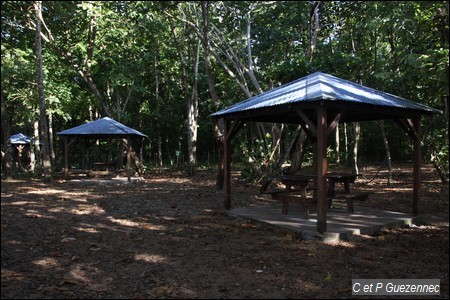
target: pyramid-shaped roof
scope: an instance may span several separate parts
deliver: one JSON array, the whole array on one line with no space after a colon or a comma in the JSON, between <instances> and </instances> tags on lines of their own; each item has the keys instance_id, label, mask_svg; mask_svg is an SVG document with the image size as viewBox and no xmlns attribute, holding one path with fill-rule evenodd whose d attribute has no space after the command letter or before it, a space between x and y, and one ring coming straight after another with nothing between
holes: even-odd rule
<instances>
[{"instance_id":1,"label":"pyramid-shaped roof","mask_svg":"<svg viewBox=\"0 0 450 300\"><path fill-rule=\"evenodd\" d=\"M251 121L294 122L298 117L294 110L315 109L318 101L332 110L345 111L344 121L360 121L377 119L405 117L421 114L430 114L440 112L439 110L387 93L327 74L320 72L316 72L307 76L268 91L223 109L211 115L215 118L247 119ZM294 114L289 114L289 111L294 111Z\"/></svg>"},{"instance_id":2,"label":"pyramid-shaped roof","mask_svg":"<svg viewBox=\"0 0 450 300\"><path fill-rule=\"evenodd\" d=\"M104 117L104 118L71 128L57 133L58 135L67 136L95 137L101 137L108 138L121 137L132 136L143 137L147 138L148 136L138 131L124 125L108 117Z\"/></svg>"},{"instance_id":3,"label":"pyramid-shaped roof","mask_svg":"<svg viewBox=\"0 0 450 300\"><path fill-rule=\"evenodd\" d=\"M21 133L17 133L19 134L15 134L11 136L10 137L10 143L13 144L24 144L22 145L30 144L30 137L25 135Z\"/></svg>"}]
</instances>

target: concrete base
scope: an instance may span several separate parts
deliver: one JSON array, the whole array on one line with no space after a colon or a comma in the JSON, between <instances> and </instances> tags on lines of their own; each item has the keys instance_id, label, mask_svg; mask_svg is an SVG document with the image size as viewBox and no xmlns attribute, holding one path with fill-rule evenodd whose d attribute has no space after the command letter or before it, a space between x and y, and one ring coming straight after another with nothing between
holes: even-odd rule
<instances>
[{"instance_id":1,"label":"concrete base","mask_svg":"<svg viewBox=\"0 0 450 300\"><path fill-rule=\"evenodd\" d=\"M107 179L92 178L90 179L73 179L69 181L72 182L91 183L104 184L126 184L140 182L144 180L144 178L142 177L130 177L130 182L129 182L127 177L113 177L115 178Z\"/></svg>"},{"instance_id":2,"label":"concrete base","mask_svg":"<svg viewBox=\"0 0 450 300\"><path fill-rule=\"evenodd\" d=\"M317 231L317 214L315 210L310 210L310 219L304 219L300 208L296 205L291 204L287 215L281 213L282 204L276 204L271 206L264 206L237 208L228 211L228 215L235 217L241 217L283 228L283 229L300 234L303 239L317 239L326 242L330 242L340 240L348 240L354 235L371 235L383 228L414 224L415 218L413 215L397 212L377 210L372 208L355 206L355 213L349 214L346 208L332 208L327 211L327 232L320 234Z\"/></svg>"}]
</instances>

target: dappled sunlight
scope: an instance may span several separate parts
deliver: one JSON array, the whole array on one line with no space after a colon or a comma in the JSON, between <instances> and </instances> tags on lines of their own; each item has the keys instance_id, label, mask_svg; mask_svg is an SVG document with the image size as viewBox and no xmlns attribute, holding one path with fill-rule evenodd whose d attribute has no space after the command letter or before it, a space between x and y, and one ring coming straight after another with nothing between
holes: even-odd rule
<instances>
[{"instance_id":1,"label":"dappled sunlight","mask_svg":"<svg viewBox=\"0 0 450 300\"><path fill-rule=\"evenodd\" d=\"M42 190L37 190L39 191L33 190L31 190L27 192L28 194L45 195L51 195L56 194L65 193L65 191L52 189L46 188L48 189Z\"/></svg>"},{"instance_id":2,"label":"dappled sunlight","mask_svg":"<svg viewBox=\"0 0 450 300\"><path fill-rule=\"evenodd\" d=\"M166 261L167 259L166 257L159 255L143 253L139 254L136 254L134 257L135 260L142 261L150 263L161 263Z\"/></svg>"},{"instance_id":3,"label":"dappled sunlight","mask_svg":"<svg viewBox=\"0 0 450 300\"><path fill-rule=\"evenodd\" d=\"M21 272L19 272L12 270L7 269L2 266L1 270L1 274L2 282L5 280L12 281L21 281L25 279L26 278L24 274Z\"/></svg>"},{"instance_id":4,"label":"dappled sunlight","mask_svg":"<svg viewBox=\"0 0 450 300\"><path fill-rule=\"evenodd\" d=\"M54 216L45 215L40 212L40 211L32 209L28 209L23 215L29 218L39 218L52 219L56 219L56 217Z\"/></svg>"},{"instance_id":5,"label":"dappled sunlight","mask_svg":"<svg viewBox=\"0 0 450 300\"><path fill-rule=\"evenodd\" d=\"M404 226L400 229L384 231L371 236L362 234L344 241L324 242L305 240L305 236L281 228L230 216L223 208L223 191L217 191L213 184L204 186L204 182L212 182L216 174L203 175L186 178L168 176L130 185L84 185L79 183L43 184L36 182L25 182L18 185L2 185L2 195L12 195L2 200L2 282L10 295L25 295L22 290L31 291L26 296L35 295L40 298L145 298L258 298L324 298L348 296L348 280L354 276L403 277L412 270L426 270L425 275L446 280L445 272L448 261L441 255L448 252L448 226L429 224ZM389 211L394 205L399 215L405 205L409 210L412 192L410 184L398 184L388 187L376 180L367 185L360 180L354 190L366 190L370 188L377 193L355 205L357 215L363 215L368 226L376 220L358 209L362 204ZM256 207L275 203L258 200L258 187L248 186L236 178L232 186L232 207ZM437 205L436 197L441 197L440 186L431 186L425 197ZM344 215L338 221L350 228L345 201L337 202L332 205L341 204ZM37 191L49 189L53 192L46 194Z\"/></svg>"},{"instance_id":6,"label":"dappled sunlight","mask_svg":"<svg viewBox=\"0 0 450 300\"><path fill-rule=\"evenodd\" d=\"M104 292L111 288L110 285L113 280L111 276L104 276L103 271L92 264L86 263L80 263L72 266L67 274L64 275L63 283L72 284L72 285L79 284L83 284L84 288L92 290L98 292Z\"/></svg>"},{"instance_id":7,"label":"dappled sunlight","mask_svg":"<svg viewBox=\"0 0 450 300\"><path fill-rule=\"evenodd\" d=\"M51 268L59 266L60 264L57 259L46 257L36 260L32 261L32 263L41 267L46 268Z\"/></svg>"},{"instance_id":8,"label":"dappled sunlight","mask_svg":"<svg viewBox=\"0 0 450 300\"><path fill-rule=\"evenodd\" d=\"M344 241L341 240L337 241L332 241L325 243L328 245L337 247L348 248L356 248L357 246L356 247L355 243L348 241Z\"/></svg>"},{"instance_id":9,"label":"dappled sunlight","mask_svg":"<svg viewBox=\"0 0 450 300\"><path fill-rule=\"evenodd\" d=\"M32 201L14 201L16 202L11 202L7 205L15 205L19 206L33 204L38 204L38 202ZM3 198L3 195L2 196Z\"/></svg>"},{"instance_id":10,"label":"dappled sunlight","mask_svg":"<svg viewBox=\"0 0 450 300\"><path fill-rule=\"evenodd\" d=\"M10 240L6 242L6 244L13 245L18 245L22 244L22 242L17 240Z\"/></svg>"},{"instance_id":11,"label":"dappled sunlight","mask_svg":"<svg viewBox=\"0 0 450 300\"><path fill-rule=\"evenodd\" d=\"M101 208L96 205L79 205L77 208L73 209L72 208L69 212L77 215L81 215L100 214L104 214L105 212L105 210Z\"/></svg>"},{"instance_id":12,"label":"dappled sunlight","mask_svg":"<svg viewBox=\"0 0 450 300\"><path fill-rule=\"evenodd\" d=\"M74 227L74 229L80 231L80 232L93 233L102 233L94 226L92 226L88 224L79 224L84 226L86 227Z\"/></svg>"},{"instance_id":13,"label":"dappled sunlight","mask_svg":"<svg viewBox=\"0 0 450 300\"><path fill-rule=\"evenodd\" d=\"M149 230L157 230L159 231L164 230L167 228L165 226L149 224L150 223L143 223L135 222L130 220L124 219L117 219L113 217L108 216L107 219L116 224L123 225L121 226L134 227Z\"/></svg>"},{"instance_id":14,"label":"dappled sunlight","mask_svg":"<svg viewBox=\"0 0 450 300\"><path fill-rule=\"evenodd\" d=\"M150 179L146 179L147 184L148 183L153 183L151 182L158 183L174 183L174 179L170 178L154 178ZM187 178L176 178L176 183L188 183L191 181Z\"/></svg>"}]
</instances>

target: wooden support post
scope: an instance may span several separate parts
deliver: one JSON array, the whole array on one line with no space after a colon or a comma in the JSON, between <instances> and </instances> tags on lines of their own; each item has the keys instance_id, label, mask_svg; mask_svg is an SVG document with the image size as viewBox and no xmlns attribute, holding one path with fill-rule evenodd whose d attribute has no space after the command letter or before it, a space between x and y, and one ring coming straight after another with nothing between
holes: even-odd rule
<instances>
[{"instance_id":1,"label":"wooden support post","mask_svg":"<svg viewBox=\"0 0 450 300\"><path fill-rule=\"evenodd\" d=\"M419 213L419 202L421 191L421 155L420 134L421 136L420 127L420 117L416 117L412 119L412 125L416 136L413 140L414 150L414 154L413 177L414 180L413 185L413 214L418 215Z\"/></svg>"},{"instance_id":2,"label":"wooden support post","mask_svg":"<svg viewBox=\"0 0 450 300\"><path fill-rule=\"evenodd\" d=\"M230 189L231 181L231 169L230 171L231 165L231 137L229 133L230 131L230 120L224 120L224 136L223 140L224 146L224 158L223 156L224 162L224 196L225 194L224 203L224 208L228 210L231 208L231 193L230 195L231 187Z\"/></svg>"},{"instance_id":3,"label":"wooden support post","mask_svg":"<svg viewBox=\"0 0 450 300\"><path fill-rule=\"evenodd\" d=\"M65 161L64 172L64 176L65 176L67 180L68 176L68 147L69 147L68 145L67 136L64 136L64 142L65 148L64 146L65 155L64 153Z\"/></svg>"},{"instance_id":4,"label":"wooden support post","mask_svg":"<svg viewBox=\"0 0 450 300\"><path fill-rule=\"evenodd\" d=\"M131 148L130 137L131 136L127 135L127 170L128 182L132 181L131 180Z\"/></svg>"},{"instance_id":5,"label":"wooden support post","mask_svg":"<svg viewBox=\"0 0 450 300\"><path fill-rule=\"evenodd\" d=\"M421 147L420 143L421 137L420 120L420 116L412 118L408 118L405 123L400 120L395 120L400 127L406 132L412 141L414 150L413 157L413 201L412 206L413 214L418 215L419 213L419 203L421 191Z\"/></svg>"},{"instance_id":6,"label":"wooden support post","mask_svg":"<svg viewBox=\"0 0 450 300\"><path fill-rule=\"evenodd\" d=\"M327 113L326 108L321 104L317 110L317 147L316 149L317 153L316 157L317 161L317 221L317 230L319 233L323 233L327 231L327 150Z\"/></svg>"},{"instance_id":7,"label":"wooden support post","mask_svg":"<svg viewBox=\"0 0 450 300\"><path fill-rule=\"evenodd\" d=\"M140 148L140 153L139 170L140 176L143 176L143 150L144 142L144 138L141 139Z\"/></svg>"}]
</instances>

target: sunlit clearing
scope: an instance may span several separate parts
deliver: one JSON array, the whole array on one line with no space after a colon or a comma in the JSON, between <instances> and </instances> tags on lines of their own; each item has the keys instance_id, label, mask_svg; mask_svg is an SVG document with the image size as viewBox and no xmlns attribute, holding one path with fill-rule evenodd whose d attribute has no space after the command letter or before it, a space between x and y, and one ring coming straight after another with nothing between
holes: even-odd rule
<instances>
[{"instance_id":1,"label":"sunlit clearing","mask_svg":"<svg viewBox=\"0 0 450 300\"><path fill-rule=\"evenodd\" d=\"M167 258L160 255L153 255L144 253L142 254L136 254L134 257L135 260L139 260L151 263L161 263L165 261L166 259Z\"/></svg>"},{"instance_id":2,"label":"sunlit clearing","mask_svg":"<svg viewBox=\"0 0 450 300\"><path fill-rule=\"evenodd\" d=\"M59 263L56 259L52 258L41 258L43 259L35 260L32 263L39 266L46 268L49 268L54 267L59 265Z\"/></svg>"}]
</instances>

